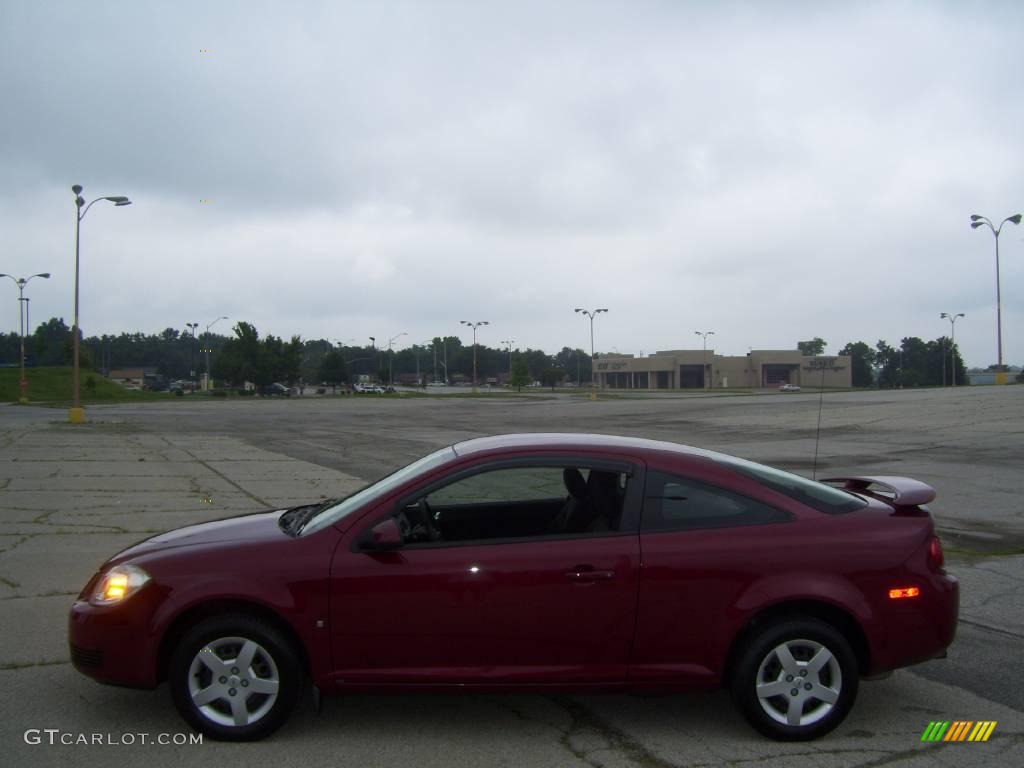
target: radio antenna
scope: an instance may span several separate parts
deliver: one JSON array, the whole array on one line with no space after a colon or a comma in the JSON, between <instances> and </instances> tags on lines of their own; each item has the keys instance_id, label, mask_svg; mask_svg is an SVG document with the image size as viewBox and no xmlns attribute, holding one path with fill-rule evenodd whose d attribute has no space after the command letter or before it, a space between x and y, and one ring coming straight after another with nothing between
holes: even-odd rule
<instances>
[{"instance_id":1,"label":"radio antenna","mask_svg":"<svg viewBox=\"0 0 1024 768\"><path fill-rule=\"evenodd\" d=\"M816 470L818 458L818 452L820 440L820 433L823 402L823 391L826 365L826 361L821 359L812 361L812 368L816 366L820 368L821 372L821 378L819 386L819 406L815 442L814 458L812 468L812 480L816 480Z\"/></svg>"}]
</instances>

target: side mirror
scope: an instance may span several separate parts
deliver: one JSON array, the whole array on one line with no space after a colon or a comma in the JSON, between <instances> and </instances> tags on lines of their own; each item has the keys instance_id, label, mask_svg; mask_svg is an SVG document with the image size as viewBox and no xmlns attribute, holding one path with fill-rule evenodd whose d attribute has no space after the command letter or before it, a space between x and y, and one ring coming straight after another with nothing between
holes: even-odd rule
<instances>
[{"instance_id":1,"label":"side mirror","mask_svg":"<svg viewBox=\"0 0 1024 768\"><path fill-rule=\"evenodd\" d=\"M378 523L363 536L360 544L362 549L370 551L386 551L400 549L404 544L404 539L396 519L391 516Z\"/></svg>"}]
</instances>

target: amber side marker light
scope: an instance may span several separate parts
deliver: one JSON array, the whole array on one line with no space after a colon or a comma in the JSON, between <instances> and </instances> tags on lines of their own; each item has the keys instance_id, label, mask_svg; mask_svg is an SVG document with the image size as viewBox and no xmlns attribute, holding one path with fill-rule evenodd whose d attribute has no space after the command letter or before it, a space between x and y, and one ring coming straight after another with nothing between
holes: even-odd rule
<instances>
[{"instance_id":1,"label":"amber side marker light","mask_svg":"<svg viewBox=\"0 0 1024 768\"><path fill-rule=\"evenodd\" d=\"M888 594L890 599L894 599L913 598L919 596L921 590L917 587L906 587L904 588L890 589Z\"/></svg>"}]
</instances>

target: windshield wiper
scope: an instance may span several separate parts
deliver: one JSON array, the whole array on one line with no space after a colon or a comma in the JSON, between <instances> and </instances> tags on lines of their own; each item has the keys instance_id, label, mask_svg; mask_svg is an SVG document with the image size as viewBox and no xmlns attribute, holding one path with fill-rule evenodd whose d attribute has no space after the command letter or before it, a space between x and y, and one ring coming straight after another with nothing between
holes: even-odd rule
<instances>
[{"instance_id":1,"label":"windshield wiper","mask_svg":"<svg viewBox=\"0 0 1024 768\"><path fill-rule=\"evenodd\" d=\"M296 538L303 528L312 518L325 509L337 503L339 499L328 499L316 504L299 506L290 509L282 515L279 521L279 525L285 533Z\"/></svg>"},{"instance_id":2,"label":"windshield wiper","mask_svg":"<svg viewBox=\"0 0 1024 768\"><path fill-rule=\"evenodd\" d=\"M333 498L316 505L312 505L296 515L294 522L294 535L298 536L306 525L315 517L325 510L339 503L343 499L337 498Z\"/></svg>"}]
</instances>

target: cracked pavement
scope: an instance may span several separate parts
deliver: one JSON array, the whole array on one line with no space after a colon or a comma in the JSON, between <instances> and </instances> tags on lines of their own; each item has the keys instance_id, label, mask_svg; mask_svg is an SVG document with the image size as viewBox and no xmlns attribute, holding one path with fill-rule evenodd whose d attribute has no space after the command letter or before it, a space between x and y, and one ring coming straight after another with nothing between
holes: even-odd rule
<instances>
[{"instance_id":1,"label":"cracked pavement","mask_svg":"<svg viewBox=\"0 0 1024 768\"><path fill-rule=\"evenodd\" d=\"M66 613L78 591L104 558L148 535L191 523L281 505L340 495L433 448L470 436L512 431L597 431L668 439L720 450L809 473L817 396L607 399L594 404L574 397L393 400L349 398L240 403L176 402L89 408L91 423L76 427L62 423L63 411L0 405L0 744L10 765L169 765L199 757L230 765L623 766L648 768L759 764L763 766L1024 765L1024 593L1024 509L1017 489L1023 458L1024 386L941 391L826 394L819 471L904 474L931 482L940 492L933 509L950 553L948 566L962 581L962 623L948 659L934 661L861 686L858 702L844 724L822 741L794 744L768 742L747 727L725 693L642 696L385 695L325 697L319 714L308 696L285 728L261 744L89 746L25 744L24 730L50 728L73 734L184 733L166 689L150 692L104 687L73 671L66 648ZM931 720L995 720L999 723L987 744L922 743L919 736Z\"/></svg>"}]
</instances>

